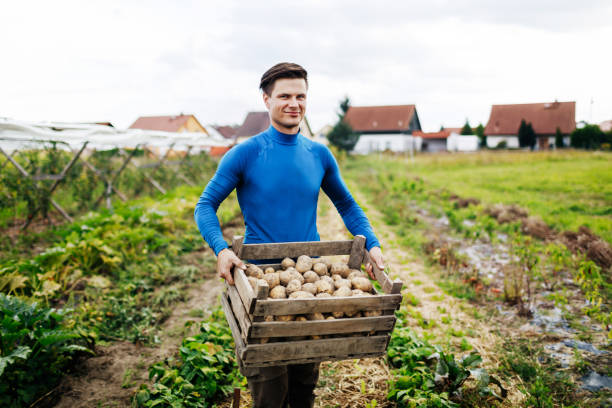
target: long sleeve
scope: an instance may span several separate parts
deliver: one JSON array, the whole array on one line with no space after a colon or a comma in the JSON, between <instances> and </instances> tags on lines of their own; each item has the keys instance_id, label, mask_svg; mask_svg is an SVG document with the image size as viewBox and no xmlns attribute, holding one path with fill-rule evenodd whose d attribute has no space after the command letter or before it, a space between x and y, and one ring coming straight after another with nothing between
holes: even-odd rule
<instances>
[{"instance_id":1,"label":"long sleeve","mask_svg":"<svg viewBox=\"0 0 612 408\"><path fill-rule=\"evenodd\" d=\"M329 150L325 149L325 154L323 159L327 161L327 165L324 177L322 183L322 188L334 204L341 216L348 230L354 235L364 235L366 238L366 247L369 251L372 247L381 246L374 233L370 223L364 212L351 195L346 185L341 177L339 168L335 159Z\"/></svg>"},{"instance_id":2,"label":"long sleeve","mask_svg":"<svg viewBox=\"0 0 612 408\"><path fill-rule=\"evenodd\" d=\"M236 187L240 181L241 165L240 155L236 154L236 147L227 153L222 159L214 176L209 182L200 197L194 211L194 218L201 234L204 239L213 250L216 255L222 250L229 247L223 237L221 230L219 221L216 215L216 211L221 203Z\"/></svg>"}]
</instances>

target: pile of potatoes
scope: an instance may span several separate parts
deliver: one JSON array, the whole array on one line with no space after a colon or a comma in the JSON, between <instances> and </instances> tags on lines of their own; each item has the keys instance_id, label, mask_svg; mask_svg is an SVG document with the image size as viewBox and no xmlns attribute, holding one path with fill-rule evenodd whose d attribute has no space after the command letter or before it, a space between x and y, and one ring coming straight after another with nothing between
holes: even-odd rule
<instances>
[{"instance_id":1,"label":"pile of potatoes","mask_svg":"<svg viewBox=\"0 0 612 408\"><path fill-rule=\"evenodd\" d=\"M376 292L366 274L360 270L350 269L344 262L331 263L322 257L313 259L305 255L298 257L297 262L289 258L283 259L280 270L269 267L264 270L253 264L247 264L246 274L251 285L255 289L259 280L263 280L269 285L269 299L288 299L360 296L372 296ZM266 320L289 321L334 319L345 317L366 317L381 316L381 311L371 311L344 310L326 314L316 313L305 316L268 316Z\"/></svg>"}]
</instances>

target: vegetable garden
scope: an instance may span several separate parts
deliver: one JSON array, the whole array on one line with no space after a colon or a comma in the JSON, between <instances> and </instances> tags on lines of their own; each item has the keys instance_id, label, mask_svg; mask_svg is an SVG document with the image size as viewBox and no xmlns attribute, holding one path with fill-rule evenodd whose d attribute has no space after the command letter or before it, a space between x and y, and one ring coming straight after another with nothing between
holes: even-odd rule
<instances>
[{"instance_id":1,"label":"vegetable garden","mask_svg":"<svg viewBox=\"0 0 612 408\"><path fill-rule=\"evenodd\" d=\"M392 156L348 157L340 159L345 179L373 223L393 277L404 281L403 299L385 358L323 363L317 395L317 406L418 407L603 407L610 400L611 362L610 257L611 154L570 152L538 153L492 153L461 155L417 156L414 161ZM127 196L124 203L115 195L112 207L87 212L106 186L85 164L65 176L79 182L58 184L54 197L74 217L74 222L34 222L27 232L19 230L31 208L43 205L41 215L53 205L36 198L52 180L30 180L40 188L18 187L16 169L7 165L1 171L3 193L0 275L0 405L5 406L197 407L230 406L234 388L243 388L242 406L249 404L245 381L237 370L232 336L216 296L223 288L214 274L215 258L201 238L193 220L193 208L217 164L204 154L192 156L187 176L196 186L184 185L174 171L154 173L165 194L146 181L151 167L127 167L115 186ZM71 160L72 154L52 146L45 152L27 152L13 157L33 174L57 173ZM318 226L323 240L350 238L330 202L321 196ZM227 240L243 229L237 202L233 194L217 211ZM118 152L103 152L88 159L96 169L118 169L125 157ZM108 373L107 390L96 387L96 369Z\"/></svg>"}]
</instances>

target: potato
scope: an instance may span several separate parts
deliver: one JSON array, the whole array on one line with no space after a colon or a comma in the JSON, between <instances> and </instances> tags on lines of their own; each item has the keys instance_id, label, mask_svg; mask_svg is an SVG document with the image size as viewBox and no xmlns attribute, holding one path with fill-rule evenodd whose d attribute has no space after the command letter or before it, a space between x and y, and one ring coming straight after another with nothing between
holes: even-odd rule
<instances>
[{"instance_id":1,"label":"potato","mask_svg":"<svg viewBox=\"0 0 612 408\"><path fill-rule=\"evenodd\" d=\"M341 287L346 287L349 289L351 289L351 282L347 279L339 279L334 282L335 289L339 289Z\"/></svg>"},{"instance_id":2,"label":"potato","mask_svg":"<svg viewBox=\"0 0 612 408\"><path fill-rule=\"evenodd\" d=\"M309 283L313 283L319 280L319 276L314 272L312 271L306 271L303 275L305 282Z\"/></svg>"},{"instance_id":3,"label":"potato","mask_svg":"<svg viewBox=\"0 0 612 408\"><path fill-rule=\"evenodd\" d=\"M369 279L362 277L358 277L354 278L350 281L353 288L362 290L364 292L368 292L368 293L372 291L372 284Z\"/></svg>"},{"instance_id":4,"label":"potato","mask_svg":"<svg viewBox=\"0 0 612 408\"><path fill-rule=\"evenodd\" d=\"M328 258L324 258L322 257L317 260L317 261L323 263L327 266L328 272L330 268L332 263Z\"/></svg>"},{"instance_id":5,"label":"potato","mask_svg":"<svg viewBox=\"0 0 612 408\"><path fill-rule=\"evenodd\" d=\"M311 270L312 266L312 260L309 256L303 255L299 257L298 258L298 259L295 267L298 272L303 273L309 270Z\"/></svg>"},{"instance_id":6,"label":"potato","mask_svg":"<svg viewBox=\"0 0 612 408\"><path fill-rule=\"evenodd\" d=\"M316 313L309 314L306 316L308 320L325 320L325 318L323 314L319 312L314 312Z\"/></svg>"},{"instance_id":7,"label":"potato","mask_svg":"<svg viewBox=\"0 0 612 408\"><path fill-rule=\"evenodd\" d=\"M283 299L287 297L286 287L280 285L276 285L269 293L269 297L273 298L274 299Z\"/></svg>"},{"instance_id":8,"label":"potato","mask_svg":"<svg viewBox=\"0 0 612 408\"><path fill-rule=\"evenodd\" d=\"M293 267L295 266L295 262L290 258L287 257L283 259L281 263L281 267L285 270L289 268L289 267Z\"/></svg>"},{"instance_id":9,"label":"potato","mask_svg":"<svg viewBox=\"0 0 612 408\"><path fill-rule=\"evenodd\" d=\"M291 295L293 293L301 290L301 285L300 281L296 279L292 279L287 285L286 287L286 291L287 295Z\"/></svg>"},{"instance_id":10,"label":"potato","mask_svg":"<svg viewBox=\"0 0 612 408\"><path fill-rule=\"evenodd\" d=\"M291 280L292 276L291 272L287 270L279 272L279 276L280 284L283 284L281 285L286 286L289 282Z\"/></svg>"},{"instance_id":11,"label":"potato","mask_svg":"<svg viewBox=\"0 0 612 408\"><path fill-rule=\"evenodd\" d=\"M291 276L291 280L298 280L302 285L305 281L305 280L303 276L296 270L294 270L290 272Z\"/></svg>"},{"instance_id":12,"label":"potato","mask_svg":"<svg viewBox=\"0 0 612 408\"><path fill-rule=\"evenodd\" d=\"M344 317L344 312L340 311L334 311L336 312L332 312L332 317L336 318L334 319L339 319L343 317Z\"/></svg>"},{"instance_id":13,"label":"potato","mask_svg":"<svg viewBox=\"0 0 612 408\"><path fill-rule=\"evenodd\" d=\"M295 321L306 321L308 320L305 316L299 315L295 318Z\"/></svg>"},{"instance_id":14,"label":"potato","mask_svg":"<svg viewBox=\"0 0 612 408\"><path fill-rule=\"evenodd\" d=\"M359 311L355 310L348 310L350 311L345 311L345 316L350 318L353 317L360 317Z\"/></svg>"},{"instance_id":15,"label":"potato","mask_svg":"<svg viewBox=\"0 0 612 408\"><path fill-rule=\"evenodd\" d=\"M333 274L332 277L333 281L335 281L339 279L342 279L342 276L338 274Z\"/></svg>"},{"instance_id":16,"label":"potato","mask_svg":"<svg viewBox=\"0 0 612 408\"><path fill-rule=\"evenodd\" d=\"M321 298L331 297L332 295L326 292L321 292L317 294L316 293L316 297Z\"/></svg>"},{"instance_id":17,"label":"potato","mask_svg":"<svg viewBox=\"0 0 612 408\"><path fill-rule=\"evenodd\" d=\"M290 299L297 298L311 298L315 296L312 293L301 290L297 290L299 291L292 292L289 296Z\"/></svg>"},{"instance_id":18,"label":"potato","mask_svg":"<svg viewBox=\"0 0 612 408\"><path fill-rule=\"evenodd\" d=\"M274 317L276 321L287 322L295 320L295 315L279 315Z\"/></svg>"},{"instance_id":19,"label":"potato","mask_svg":"<svg viewBox=\"0 0 612 408\"><path fill-rule=\"evenodd\" d=\"M323 337L318 335L317 335L310 336L310 339L313 340L319 340L323 338Z\"/></svg>"},{"instance_id":20,"label":"potato","mask_svg":"<svg viewBox=\"0 0 612 408\"><path fill-rule=\"evenodd\" d=\"M353 296L360 296L364 294L364 292L362 290L358 289L354 289L352 290Z\"/></svg>"},{"instance_id":21,"label":"potato","mask_svg":"<svg viewBox=\"0 0 612 408\"><path fill-rule=\"evenodd\" d=\"M334 284L334 278L333 280L330 276L324 275L326 276L321 276L320 280L328 282L332 287Z\"/></svg>"},{"instance_id":22,"label":"potato","mask_svg":"<svg viewBox=\"0 0 612 408\"><path fill-rule=\"evenodd\" d=\"M350 280L351 280L356 277L362 277L367 278L367 276L365 272L359 270L353 269L351 269L349 274L347 278Z\"/></svg>"},{"instance_id":23,"label":"potato","mask_svg":"<svg viewBox=\"0 0 612 408\"><path fill-rule=\"evenodd\" d=\"M318 262L313 265L313 271L318 274L316 275L322 276L327 275L328 271L328 268L326 264L321 262Z\"/></svg>"},{"instance_id":24,"label":"potato","mask_svg":"<svg viewBox=\"0 0 612 408\"><path fill-rule=\"evenodd\" d=\"M270 273L266 273L263 278L267 283L268 281L268 286L272 289L280 285L280 274L277 272L274 272Z\"/></svg>"},{"instance_id":25,"label":"potato","mask_svg":"<svg viewBox=\"0 0 612 408\"><path fill-rule=\"evenodd\" d=\"M247 276L251 276L260 279L262 279L264 274L262 270L257 266L253 264L249 264L247 265L246 274Z\"/></svg>"},{"instance_id":26,"label":"potato","mask_svg":"<svg viewBox=\"0 0 612 408\"><path fill-rule=\"evenodd\" d=\"M382 316L382 311L378 310L373 310L369 311L363 311L364 318L365 317L375 317Z\"/></svg>"},{"instance_id":27,"label":"potato","mask_svg":"<svg viewBox=\"0 0 612 408\"><path fill-rule=\"evenodd\" d=\"M255 290L257 285L257 278L249 276L247 278L252 288Z\"/></svg>"},{"instance_id":28,"label":"potato","mask_svg":"<svg viewBox=\"0 0 612 408\"><path fill-rule=\"evenodd\" d=\"M319 293L327 293L332 294L334 289L334 287L328 282L324 280L319 280L314 283L318 294Z\"/></svg>"},{"instance_id":29,"label":"potato","mask_svg":"<svg viewBox=\"0 0 612 408\"><path fill-rule=\"evenodd\" d=\"M272 315L267 315L264 317L264 321L266 322L270 322L274 321L274 316Z\"/></svg>"},{"instance_id":30,"label":"potato","mask_svg":"<svg viewBox=\"0 0 612 408\"><path fill-rule=\"evenodd\" d=\"M275 272L274 268L270 267L266 267L264 271L264 275L269 273L273 273Z\"/></svg>"},{"instance_id":31,"label":"potato","mask_svg":"<svg viewBox=\"0 0 612 408\"><path fill-rule=\"evenodd\" d=\"M333 274L338 274L342 276L340 277L347 278L349 274L349 266L343 263L338 262L332 264L330 272Z\"/></svg>"},{"instance_id":32,"label":"potato","mask_svg":"<svg viewBox=\"0 0 612 408\"><path fill-rule=\"evenodd\" d=\"M317 293L317 288L314 283L304 283L302 286L302 291L305 291L310 293L314 295Z\"/></svg>"},{"instance_id":33,"label":"potato","mask_svg":"<svg viewBox=\"0 0 612 408\"><path fill-rule=\"evenodd\" d=\"M333 294L333 296L338 297L343 297L352 296L352 292L351 289L345 286L341 286L340 288L336 290Z\"/></svg>"},{"instance_id":34,"label":"potato","mask_svg":"<svg viewBox=\"0 0 612 408\"><path fill-rule=\"evenodd\" d=\"M332 315L328 316L324 319L327 320L335 320L336 318Z\"/></svg>"}]
</instances>

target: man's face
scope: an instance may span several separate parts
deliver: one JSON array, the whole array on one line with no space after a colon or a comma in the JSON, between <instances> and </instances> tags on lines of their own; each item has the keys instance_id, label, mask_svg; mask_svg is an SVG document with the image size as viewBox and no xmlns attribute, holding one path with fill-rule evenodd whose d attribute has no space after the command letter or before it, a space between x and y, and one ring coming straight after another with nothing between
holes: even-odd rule
<instances>
[{"instance_id":1,"label":"man's face","mask_svg":"<svg viewBox=\"0 0 612 408\"><path fill-rule=\"evenodd\" d=\"M283 78L275 81L270 95L264 92L263 95L264 102L269 112L272 125L278 130L284 133L295 133L299 130L299 126L305 114L306 106L307 85L305 79L291 78Z\"/></svg>"}]
</instances>

